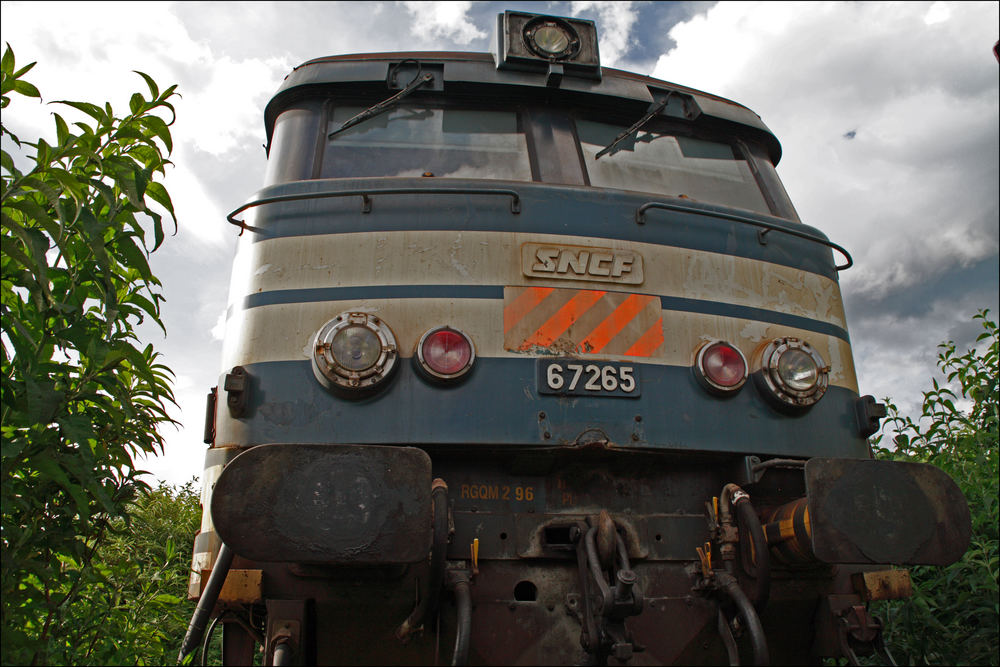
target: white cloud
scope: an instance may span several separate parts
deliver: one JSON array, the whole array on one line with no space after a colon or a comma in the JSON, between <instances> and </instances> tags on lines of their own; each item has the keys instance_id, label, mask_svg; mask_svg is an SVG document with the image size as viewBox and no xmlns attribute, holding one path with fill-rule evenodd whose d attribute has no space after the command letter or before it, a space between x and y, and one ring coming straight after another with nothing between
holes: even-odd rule
<instances>
[{"instance_id":1,"label":"white cloud","mask_svg":"<svg viewBox=\"0 0 1000 667\"><path fill-rule=\"evenodd\" d=\"M627 51L633 39L631 33L639 15L634 2L624 2L610 1L598 2L587 0L572 1L571 15L577 16L586 11L597 11L597 18L599 48L602 65L609 67L617 66Z\"/></svg>"},{"instance_id":2,"label":"white cloud","mask_svg":"<svg viewBox=\"0 0 1000 667\"><path fill-rule=\"evenodd\" d=\"M464 1L446 2L433 2L411 1L402 3L415 21L412 26L413 35L425 40L440 39L448 39L462 45L468 44L474 39L486 37L486 33L476 27L467 17L467 13L473 3Z\"/></svg>"},{"instance_id":3,"label":"white cloud","mask_svg":"<svg viewBox=\"0 0 1000 667\"><path fill-rule=\"evenodd\" d=\"M954 263L967 264L997 252L996 216L997 65L990 51L997 22L996 3L950 5L951 18L926 25L924 16L944 14L925 3L722 3L670 30L677 47L660 58L653 75L733 98L758 112L786 149L779 171L803 219L854 251L858 268L842 276L846 289L890 289L916 283Z\"/></svg>"},{"instance_id":4,"label":"white cloud","mask_svg":"<svg viewBox=\"0 0 1000 667\"><path fill-rule=\"evenodd\" d=\"M931 25L949 20L951 12L946 2L937 1L933 3L925 15L923 20L927 25Z\"/></svg>"},{"instance_id":5,"label":"white cloud","mask_svg":"<svg viewBox=\"0 0 1000 667\"><path fill-rule=\"evenodd\" d=\"M213 340L219 341L223 341L226 329L227 310L223 309L219 314L218 318L215 324L211 329L210 334Z\"/></svg>"}]
</instances>

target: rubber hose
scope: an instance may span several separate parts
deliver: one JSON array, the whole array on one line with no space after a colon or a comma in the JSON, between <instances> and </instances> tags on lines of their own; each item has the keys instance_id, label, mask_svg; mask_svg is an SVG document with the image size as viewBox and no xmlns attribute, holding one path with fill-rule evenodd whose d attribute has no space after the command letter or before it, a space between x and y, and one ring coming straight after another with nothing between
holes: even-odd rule
<instances>
[{"instance_id":1,"label":"rubber hose","mask_svg":"<svg viewBox=\"0 0 1000 667\"><path fill-rule=\"evenodd\" d=\"M752 542L756 559L755 567L756 571L755 579L756 585L755 589L754 604L758 612L762 611L766 605L769 598L770 580L770 554L761 523L749 500L744 499L736 504L736 511L739 524L746 528ZM748 549L745 555L749 556Z\"/></svg>"},{"instance_id":2,"label":"rubber hose","mask_svg":"<svg viewBox=\"0 0 1000 667\"><path fill-rule=\"evenodd\" d=\"M754 656L754 665L766 665L770 662L768 649L764 632L757 613L735 578L725 573L717 573L716 576L723 590L736 605L739 612L745 622L745 626L750 635Z\"/></svg>"},{"instance_id":3,"label":"rubber hose","mask_svg":"<svg viewBox=\"0 0 1000 667\"><path fill-rule=\"evenodd\" d=\"M199 600L185 636L178 657L177 664L181 664L186 656L200 645L209 619L214 608L233 560L233 553L224 542L220 548L215 563L204 590Z\"/></svg>"},{"instance_id":4,"label":"rubber hose","mask_svg":"<svg viewBox=\"0 0 1000 667\"><path fill-rule=\"evenodd\" d=\"M427 589L412 612L396 631L396 637L405 643L411 634L427 622L432 621L437 611L443 579L448 538L448 488L441 480L436 480L431 492L433 512L433 539Z\"/></svg>"},{"instance_id":5,"label":"rubber hose","mask_svg":"<svg viewBox=\"0 0 1000 667\"><path fill-rule=\"evenodd\" d=\"M471 626L471 594L468 580L461 580L456 583L454 588L457 605L457 621L455 647L451 665L455 667L467 664L470 644Z\"/></svg>"},{"instance_id":6,"label":"rubber hose","mask_svg":"<svg viewBox=\"0 0 1000 667\"><path fill-rule=\"evenodd\" d=\"M718 630L721 636L726 649L730 667L739 667L740 663L738 648L734 637L727 621L721 609L718 611Z\"/></svg>"}]
</instances>

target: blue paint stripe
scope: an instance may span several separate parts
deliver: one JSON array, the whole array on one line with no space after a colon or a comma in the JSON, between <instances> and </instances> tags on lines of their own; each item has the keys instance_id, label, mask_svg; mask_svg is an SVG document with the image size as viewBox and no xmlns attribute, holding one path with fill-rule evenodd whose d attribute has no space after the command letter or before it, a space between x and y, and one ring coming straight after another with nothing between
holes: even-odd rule
<instances>
[{"instance_id":1,"label":"blue paint stripe","mask_svg":"<svg viewBox=\"0 0 1000 667\"><path fill-rule=\"evenodd\" d=\"M805 317L752 307L678 297L660 296L663 310L678 311L767 322L825 334L850 342L848 332L844 328L825 322Z\"/></svg>"},{"instance_id":2,"label":"blue paint stripe","mask_svg":"<svg viewBox=\"0 0 1000 667\"><path fill-rule=\"evenodd\" d=\"M421 445L431 443L458 445L470 450L508 446L559 447L589 429L600 428L619 446L659 450L735 452L787 456L867 456L867 441L857 432L854 391L831 385L823 399L805 413L793 416L780 413L769 406L753 380L733 396L723 399L710 395L697 384L690 368L634 363L642 394L637 398L548 396L537 393L535 358L479 358L466 381L451 387L434 386L420 378L412 363L402 363L384 391L360 401L341 399L326 392L315 379L309 361L263 362L245 364L254 386L246 416L237 420L226 418L221 438L243 444L344 442L358 444Z\"/></svg>"},{"instance_id":3,"label":"blue paint stripe","mask_svg":"<svg viewBox=\"0 0 1000 667\"><path fill-rule=\"evenodd\" d=\"M326 301L344 301L370 299L443 298L456 298L503 299L503 286L482 285L383 285L378 287L367 286L328 288L309 288L286 290L276 290L251 294L244 298L243 309L269 305Z\"/></svg>"},{"instance_id":4,"label":"blue paint stripe","mask_svg":"<svg viewBox=\"0 0 1000 667\"><path fill-rule=\"evenodd\" d=\"M384 285L331 288L309 288L286 290L275 290L251 294L244 298L242 306L244 310L267 305L374 299L432 298L439 299L503 299L503 286L485 285ZM663 310L686 312L767 322L833 336L849 342L848 331L835 325L813 319L758 308L680 297L660 296Z\"/></svg>"},{"instance_id":5,"label":"blue paint stripe","mask_svg":"<svg viewBox=\"0 0 1000 667\"><path fill-rule=\"evenodd\" d=\"M770 233L762 246L756 227L724 217L730 214L769 222L792 230L820 235L819 230L797 223L707 204L685 203L686 211L648 210L645 224L636 224L635 212L642 204L664 198L652 195L609 189L505 182L496 184L519 192L522 213L513 216L505 198L457 193L453 195L429 195L418 200L411 196L373 196L371 213L361 214L360 196L269 204L257 208L251 229L253 243L288 237L353 233L424 231L471 231L566 235L656 244L717 253L779 264L838 280L832 250L820 243L776 232ZM303 194L332 187L330 180L296 182L262 190L254 198ZM346 183L337 183L336 187L352 186L375 189L391 180L393 186L418 185L407 179L353 179ZM455 180L454 186L466 184Z\"/></svg>"}]
</instances>

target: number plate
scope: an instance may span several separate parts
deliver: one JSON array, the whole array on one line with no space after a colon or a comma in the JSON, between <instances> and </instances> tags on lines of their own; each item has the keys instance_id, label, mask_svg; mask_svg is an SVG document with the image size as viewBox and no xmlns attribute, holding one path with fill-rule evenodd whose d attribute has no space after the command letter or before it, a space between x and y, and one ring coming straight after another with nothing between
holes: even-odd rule
<instances>
[{"instance_id":1,"label":"number plate","mask_svg":"<svg viewBox=\"0 0 1000 667\"><path fill-rule=\"evenodd\" d=\"M603 396L640 397L639 368L634 364L607 362L593 362L577 359L538 359L536 366L536 386L539 394L548 394L574 396Z\"/></svg>"}]
</instances>

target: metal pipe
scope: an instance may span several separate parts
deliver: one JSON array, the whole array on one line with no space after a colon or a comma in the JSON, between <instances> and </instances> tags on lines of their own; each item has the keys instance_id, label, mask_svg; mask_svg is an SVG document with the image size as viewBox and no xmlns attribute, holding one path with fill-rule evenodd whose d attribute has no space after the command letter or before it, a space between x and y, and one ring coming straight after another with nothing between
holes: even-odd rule
<instances>
[{"instance_id":1,"label":"metal pipe","mask_svg":"<svg viewBox=\"0 0 1000 667\"><path fill-rule=\"evenodd\" d=\"M451 663L453 667L467 664L470 645L471 627L471 596L468 577L464 576L456 581L454 587L457 606L457 613L456 636L453 658Z\"/></svg>"},{"instance_id":2,"label":"metal pipe","mask_svg":"<svg viewBox=\"0 0 1000 667\"><path fill-rule=\"evenodd\" d=\"M422 627L425 622L432 620L437 611L445 568L445 561L448 537L448 486L442 479L436 478L433 482L431 491L433 514L433 540L427 585L413 611L396 630L396 637L404 642L409 641L411 635Z\"/></svg>"},{"instance_id":3,"label":"metal pipe","mask_svg":"<svg viewBox=\"0 0 1000 667\"><path fill-rule=\"evenodd\" d=\"M233 553L224 542L221 546L211 573L193 615L178 655L177 665L180 665L188 654L200 645L203 636L209 619L213 610L233 560Z\"/></svg>"},{"instance_id":4,"label":"metal pipe","mask_svg":"<svg viewBox=\"0 0 1000 667\"><path fill-rule=\"evenodd\" d=\"M771 468L804 468L806 461L799 459L773 458L756 464L752 466L752 472L756 473L765 471Z\"/></svg>"},{"instance_id":5,"label":"metal pipe","mask_svg":"<svg viewBox=\"0 0 1000 667\"><path fill-rule=\"evenodd\" d=\"M769 599L770 579L770 554L761 523L748 498L744 496L736 504L736 511L739 524L747 529L753 548L753 557L746 547L745 541L741 539L741 543L744 547L741 552L744 563L748 564L752 562L754 569L755 587L754 604L758 612L762 611Z\"/></svg>"},{"instance_id":6,"label":"metal pipe","mask_svg":"<svg viewBox=\"0 0 1000 667\"><path fill-rule=\"evenodd\" d=\"M277 643L274 649L272 659L272 665L275 667L279 667L292 664L291 660L292 656L291 645L286 641Z\"/></svg>"},{"instance_id":7,"label":"metal pipe","mask_svg":"<svg viewBox=\"0 0 1000 667\"><path fill-rule=\"evenodd\" d=\"M750 637L753 649L755 665L767 665L770 661L766 638L759 618L753 606L743 591L735 577L723 572L717 572L715 576L722 592L726 594L735 604L739 613L742 617Z\"/></svg>"}]
</instances>

